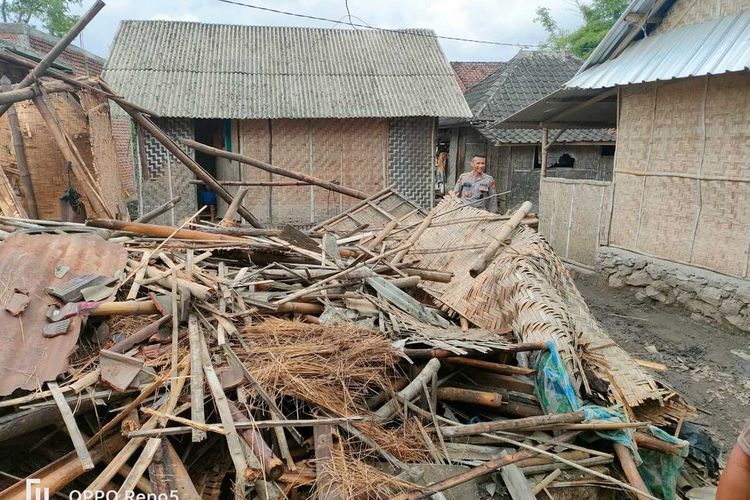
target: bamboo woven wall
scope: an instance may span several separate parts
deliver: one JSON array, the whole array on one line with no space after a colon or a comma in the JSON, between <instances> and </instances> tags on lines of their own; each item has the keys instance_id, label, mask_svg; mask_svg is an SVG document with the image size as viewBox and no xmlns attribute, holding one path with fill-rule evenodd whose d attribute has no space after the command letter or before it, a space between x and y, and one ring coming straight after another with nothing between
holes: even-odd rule
<instances>
[{"instance_id":1,"label":"bamboo woven wall","mask_svg":"<svg viewBox=\"0 0 750 500\"><path fill-rule=\"evenodd\" d=\"M386 185L386 152L388 137L388 122L383 119L318 119L312 120L239 120L239 152L244 155L274 164L284 168L330 181L338 181L343 185L369 193L375 193ZM331 192L322 188L306 186L284 187L251 187L246 199L246 205L260 220L274 225L289 224L303 225L325 220L357 203L356 199ZM291 179L273 175L244 164L242 172L243 181L287 181Z\"/></svg>"},{"instance_id":2,"label":"bamboo woven wall","mask_svg":"<svg viewBox=\"0 0 750 500\"><path fill-rule=\"evenodd\" d=\"M742 73L687 79L674 82L632 86L624 89L621 94L618 146L615 169L614 205L610 238L610 245L672 261L692 265L747 279L750 249L750 101L750 74Z\"/></svg>"},{"instance_id":3,"label":"bamboo woven wall","mask_svg":"<svg viewBox=\"0 0 750 500\"><path fill-rule=\"evenodd\" d=\"M657 29L656 32L667 32L681 26L700 23L708 20L733 14L741 11L750 9L750 0L683 0L675 3Z\"/></svg>"},{"instance_id":4,"label":"bamboo woven wall","mask_svg":"<svg viewBox=\"0 0 750 500\"><path fill-rule=\"evenodd\" d=\"M544 236L561 259L592 269L596 264L596 258L600 242L607 242L611 196L611 182L552 178L542 178L539 206L539 232Z\"/></svg>"},{"instance_id":5,"label":"bamboo woven wall","mask_svg":"<svg viewBox=\"0 0 750 500\"><path fill-rule=\"evenodd\" d=\"M21 129L28 166L32 181L40 217L47 219L59 218L59 198L68 187L68 176L64 158L41 116L31 101L25 101L15 104ZM66 94L53 94L48 97L52 107L60 118L64 129L73 140L87 165L91 166L93 162L87 119L79 104L71 97ZM0 160L10 160L15 169L15 156L12 152L12 144L9 133L2 136L4 141L7 137L10 148L4 152ZM83 197L87 207L91 207L82 189L73 178L72 183ZM0 119L5 124L2 130L7 130L7 115Z\"/></svg>"}]
</instances>

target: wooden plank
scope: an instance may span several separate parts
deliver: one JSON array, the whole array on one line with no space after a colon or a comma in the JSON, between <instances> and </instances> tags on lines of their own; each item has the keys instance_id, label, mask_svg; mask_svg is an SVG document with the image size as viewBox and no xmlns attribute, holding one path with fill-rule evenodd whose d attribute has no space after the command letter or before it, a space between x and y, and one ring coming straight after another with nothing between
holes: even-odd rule
<instances>
[{"instance_id":1,"label":"wooden plank","mask_svg":"<svg viewBox=\"0 0 750 500\"><path fill-rule=\"evenodd\" d=\"M148 267L148 263L151 257L152 253L150 250L145 250L142 256L140 263L133 280L133 283L126 297L126 300L132 300L136 299L138 293L141 285L141 281L144 277Z\"/></svg>"},{"instance_id":2,"label":"wooden plank","mask_svg":"<svg viewBox=\"0 0 750 500\"><path fill-rule=\"evenodd\" d=\"M156 452L161 447L161 438L151 438L148 441L141 454L132 468L130 472L117 493L117 498L125 498L125 493L134 491L134 489L138 481L143 475L145 471L151 463Z\"/></svg>"},{"instance_id":3,"label":"wooden plank","mask_svg":"<svg viewBox=\"0 0 750 500\"><path fill-rule=\"evenodd\" d=\"M202 363L202 347L200 339L200 331L197 318L194 314L190 314L188 323L191 363L191 378L190 382L191 398L191 420L201 424L205 424L204 405L204 381ZM192 442L200 442L208 436L204 430L192 428Z\"/></svg>"},{"instance_id":4,"label":"wooden plank","mask_svg":"<svg viewBox=\"0 0 750 500\"><path fill-rule=\"evenodd\" d=\"M317 475L317 498L320 500L339 500L345 498L339 486L334 480L327 471L327 463L332 459L333 435L333 428L329 425L320 425L313 428L314 433L315 453L315 464Z\"/></svg>"},{"instance_id":5,"label":"wooden plank","mask_svg":"<svg viewBox=\"0 0 750 500\"><path fill-rule=\"evenodd\" d=\"M232 461L235 467L236 475L236 487L240 493L244 495L246 479L245 475L248 465L239 436L235 427L228 401L210 359L208 348L205 339L199 330L202 353L203 370L223 426L227 433L225 437Z\"/></svg>"},{"instance_id":6,"label":"wooden plank","mask_svg":"<svg viewBox=\"0 0 750 500\"><path fill-rule=\"evenodd\" d=\"M86 446L86 444L75 420L75 418L59 387L56 382L48 382L48 387L60 411L68 433L70 436L77 454L82 464L83 470L90 470L94 468L94 463Z\"/></svg>"},{"instance_id":7,"label":"wooden plank","mask_svg":"<svg viewBox=\"0 0 750 500\"><path fill-rule=\"evenodd\" d=\"M500 472L502 478L510 495L513 500L535 500L535 496L532 491L523 473L517 465L511 464L501 469Z\"/></svg>"}]
</instances>

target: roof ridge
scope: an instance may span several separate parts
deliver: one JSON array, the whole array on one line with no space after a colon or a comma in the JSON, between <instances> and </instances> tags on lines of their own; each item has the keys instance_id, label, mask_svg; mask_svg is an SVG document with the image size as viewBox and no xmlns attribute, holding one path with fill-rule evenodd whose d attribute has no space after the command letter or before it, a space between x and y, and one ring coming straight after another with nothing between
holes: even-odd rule
<instances>
[{"instance_id":1,"label":"roof ridge","mask_svg":"<svg viewBox=\"0 0 750 500\"><path fill-rule=\"evenodd\" d=\"M341 27L329 27L331 28L319 27L282 25L264 25L250 24L228 23L210 23L197 21L181 20L151 19L122 19L120 24L152 24L195 25L217 27L261 28L285 30L320 31L328 32L365 33L393 33L397 34L418 32L435 34L434 29L413 27L403 28L392 28L360 29Z\"/></svg>"}]
</instances>

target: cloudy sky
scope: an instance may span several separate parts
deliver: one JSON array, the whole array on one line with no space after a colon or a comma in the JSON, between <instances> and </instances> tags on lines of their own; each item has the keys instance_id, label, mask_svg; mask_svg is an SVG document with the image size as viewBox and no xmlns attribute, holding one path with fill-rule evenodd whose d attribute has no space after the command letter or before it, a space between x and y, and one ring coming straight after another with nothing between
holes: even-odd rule
<instances>
[{"instance_id":1,"label":"cloudy sky","mask_svg":"<svg viewBox=\"0 0 750 500\"><path fill-rule=\"evenodd\" d=\"M430 28L439 35L517 44L538 44L547 38L540 25L534 23L535 11L541 5L548 6L563 28L572 28L582 22L571 0L348 0L353 22L386 28ZM164 19L212 23L325 27L343 27L347 25L301 18L224 3L218 0L105 0L106 6L89 25L83 33L83 47L105 58L120 21L128 19ZM237 0L237 2L341 21L348 21L345 0ZM449 60L478 61L508 60L519 47L441 40L441 44ZM82 5L73 10L82 14L94 1L83 0Z\"/></svg>"}]
</instances>

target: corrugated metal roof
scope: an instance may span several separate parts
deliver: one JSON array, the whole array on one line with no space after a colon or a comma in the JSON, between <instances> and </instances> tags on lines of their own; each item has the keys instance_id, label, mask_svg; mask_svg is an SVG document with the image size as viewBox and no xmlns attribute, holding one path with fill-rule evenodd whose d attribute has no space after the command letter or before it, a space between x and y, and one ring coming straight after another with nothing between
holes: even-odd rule
<instances>
[{"instance_id":1,"label":"corrugated metal roof","mask_svg":"<svg viewBox=\"0 0 750 500\"><path fill-rule=\"evenodd\" d=\"M697 24L683 26L667 32L650 36L634 42L617 57L590 68L571 79L565 86L569 88L588 89L605 88L623 85L731 72L750 69L750 11L743 11L736 14Z\"/></svg>"},{"instance_id":2,"label":"corrugated metal roof","mask_svg":"<svg viewBox=\"0 0 750 500\"><path fill-rule=\"evenodd\" d=\"M453 71L430 30L386 31L223 25L167 21L125 21L121 25L104 69L104 78L127 99L164 116L207 118L322 118L427 116L470 117L471 113L455 80Z\"/></svg>"}]
</instances>

